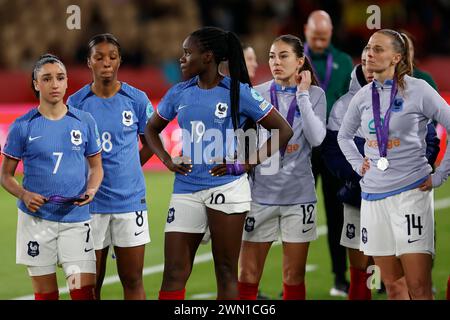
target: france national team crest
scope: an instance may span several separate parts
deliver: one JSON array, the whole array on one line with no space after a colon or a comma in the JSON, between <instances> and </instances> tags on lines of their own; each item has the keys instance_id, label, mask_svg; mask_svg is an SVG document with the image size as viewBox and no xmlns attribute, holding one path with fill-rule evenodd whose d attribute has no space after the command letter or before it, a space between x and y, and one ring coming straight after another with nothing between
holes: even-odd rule
<instances>
[{"instance_id":1,"label":"france national team crest","mask_svg":"<svg viewBox=\"0 0 450 320\"><path fill-rule=\"evenodd\" d=\"M398 97L398 95L394 100L392 108L392 112L401 112L403 109L403 105L404 101L402 97Z\"/></svg>"},{"instance_id":2,"label":"france national team crest","mask_svg":"<svg viewBox=\"0 0 450 320\"><path fill-rule=\"evenodd\" d=\"M368 239L367 233L367 229L366 228L362 228L361 233L361 237L362 241L364 244L367 243Z\"/></svg>"},{"instance_id":3,"label":"france national team crest","mask_svg":"<svg viewBox=\"0 0 450 320\"><path fill-rule=\"evenodd\" d=\"M355 236L355 225L353 224L348 223L346 229L346 235L348 239L353 239Z\"/></svg>"},{"instance_id":4,"label":"france national team crest","mask_svg":"<svg viewBox=\"0 0 450 320\"><path fill-rule=\"evenodd\" d=\"M70 132L71 137L71 141L74 145L78 146L78 145L82 144L82 138L81 131L79 130L71 130L71 134Z\"/></svg>"},{"instance_id":5,"label":"france national team crest","mask_svg":"<svg viewBox=\"0 0 450 320\"><path fill-rule=\"evenodd\" d=\"M221 119L226 117L227 113L228 105L225 103L219 102L216 106L215 115L216 117Z\"/></svg>"},{"instance_id":6,"label":"france national team crest","mask_svg":"<svg viewBox=\"0 0 450 320\"><path fill-rule=\"evenodd\" d=\"M245 231L250 232L254 230L255 224L255 218L253 217L247 217L245 221Z\"/></svg>"},{"instance_id":7,"label":"france national team crest","mask_svg":"<svg viewBox=\"0 0 450 320\"><path fill-rule=\"evenodd\" d=\"M37 241L29 241L28 246L28 255L32 257L34 257L38 256L40 252L39 251L39 245Z\"/></svg>"},{"instance_id":8,"label":"france national team crest","mask_svg":"<svg viewBox=\"0 0 450 320\"><path fill-rule=\"evenodd\" d=\"M126 126L131 126L133 123L133 115L132 111L123 111L122 114L123 118L122 119L122 123Z\"/></svg>"},{"instance_id":9,"label":"france national team crest","mask_svg":"<svg viewBox=\"0 0 450 320\"><path fill-rule=\"evenodd\" d=\"M172 208L169 208L168 213L167 219L167 223L170 223L174 221L175 217L175 210L172 206Z\"/></svg>"}]
</instances>

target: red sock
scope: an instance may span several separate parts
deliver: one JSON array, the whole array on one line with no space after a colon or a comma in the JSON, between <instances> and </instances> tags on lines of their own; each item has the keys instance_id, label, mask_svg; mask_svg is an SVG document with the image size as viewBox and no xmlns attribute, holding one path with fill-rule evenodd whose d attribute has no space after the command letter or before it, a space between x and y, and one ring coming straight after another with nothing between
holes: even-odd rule
<instances>
[{"instance_id":1,"label":"red sock","mask_svg":"<svg viewBox=\"0 0 450 320\"><path fill-rule=\"evenodd\" d=\"M257 282L256 284L250 283L238 282L239 300L256 300L257 298L258 287L259 285Z\"/></svg>"},{"instance_id":2,"label":"red sock","mask_svg":"<svg viewBox=\"0 0 450 320\"><path fill-rule=\"evenodd\" d=\"M54 291L56 292L46 293L35 293L35 300L59 300L59 291Z\"/></svg>"},{"instance_id":3,"label":"red sock","mask_svg":"<svg viewBox=\"0 0 450 320\"><path fill-rule=\"evenodd\" d=\"M283 300L305 300L306 296L305 282L302 283L297 285L288 285L285 283L283 283Z\"/></svg>"},{"instance_id":4,"label":"red sock","mask_svg":"<svg viewBox=\"0 0 450 320\"><path fill-rule=\"evenodd\" d=\"M450 275L448 279L447 288L446 299L449 300L450 300Z\"/></svg>"},{"instance_id":5,"label":"red sock","mask_svg":"<svg viewBox=\"0 0 450 320\"><path fill-rule=\"evenodd\" d=\"M70 295L72 300L95 300L94 286L92 285L88 286L86 286L79 289L74 289L70 291Z\"/></svg>"},{"instance_id":6,"label":"red sock","mask_svg":"<svg viewBox=\"0 0 450 320\"><path fill-rule=\"evenodd\" d=\"M358 269L350 266L350 285L348 299L351 300L371 300L371 290L367 286L367 281L370 275L363 270Z\"/></svg>"},{"instance_id":7,"label":"red sock","mask_svg":"<svg viewBox=\"0 0 450 320\"><path fill-rule=\"evenodd\" d=\"M168 291L162 291L164 290L159 291L159 295L158 299L161 300L184 300L185 298L185 294L186 290L184 287L182 290Z\"/></svg>"}]
</instances>

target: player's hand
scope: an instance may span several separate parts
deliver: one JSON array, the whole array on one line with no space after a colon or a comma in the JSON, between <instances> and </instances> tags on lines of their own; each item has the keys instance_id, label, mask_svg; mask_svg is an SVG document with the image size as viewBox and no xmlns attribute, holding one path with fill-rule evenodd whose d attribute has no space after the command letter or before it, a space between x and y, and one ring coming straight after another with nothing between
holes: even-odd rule
<instances>
[{"instance_id":1,"label":"player's hand","mask_svg":"<svg viewBox=\"0 0 450 320\"><path fill-rule=\"evenodd\" d=\"M21 197L21 199L25 204L28 210L29 210L34 213L35 212L44 204L46 203L47 199L43 196L39 194L31 192L25 190L25 191Z\"/></svg>"},{"instance_id":2,"label":"player's hand","mask_svg":"<svg viewBox=\"0 0 450 320\"><path fill-rule=\"evenodd\" d=\"M429 191L433 188L432 184L432 180L431 175L430 175L425 182L424 182L418 187L421 191L426 192L424 191Z\"/></svg>"},{"instance_id":3,"label":"player's hand","mask_svg":"<svg viewBox=\"0 0 450 320\"><path fill-rule=\"evenodd\" d=\"M303 70L298 74L296 76L297 90L300 91L307 91L310 89L311 83L311 72L307 70Z\"/></svg>"},{"instance_id":4,"label":"player's hand","mask_svg":"<svg viewBox=\"0 0 450 320\"><path fill-rule=\"evenodd\" d=\"M365 156L364 161L362 165L360 170L361 176L364 176L366 172L370 169L370 160L366 157Z\"/></svg>"},{"instance_id":5,"label":"player's hand","mask_svg":"<svg viewBox=\"0 0 450 320\"><path fill-rule=\"evenodd\" d=\"M95 197L96 191L93 189L87 189L86 192L79 198L84 198L85 200L78 202L80 201L76 201L72 204L79 206L83 206L93 201L94 197Z\"/></svg>"},{"instance_id":6,"label":"player's hand","mask_svg":"<svg viewBox=\"0 0 450 320\"><path fill-rule=\"evenodd\" d=\"M227 174L234 175L240 175L247 172L251 170L253 166L249 164L238 164L238 166L232 163L227 163L226 164L224 159L212 159L211 158L210 163L214 163L221 162L209 171L212 176L222 176ZM234 168L231 167L234 165Z\"/></svg>"},{"instance_id":7,"label":"player's hand","mask_svg":"<svg viewBox=\"0 0 450 320\"><path fill-rule=\"evenodd\" d=\"M164 162L165 165L170 171L184 175L188 175L192 170L192 162L190 158L186 156L181 156L179 157L175 157L171 159L168 161Z\"/></svg>"}]
</instances>

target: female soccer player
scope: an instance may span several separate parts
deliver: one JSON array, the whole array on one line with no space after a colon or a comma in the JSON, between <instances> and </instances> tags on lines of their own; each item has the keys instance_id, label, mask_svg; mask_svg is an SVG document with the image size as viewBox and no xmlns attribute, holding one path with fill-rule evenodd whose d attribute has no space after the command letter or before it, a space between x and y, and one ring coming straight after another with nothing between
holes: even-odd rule
<instances>
[{"instance_id":1,"label":"female soccer player","mask_svg":"<svg viewBox=\"0 0 450 320\"><path fill-rule=\"evenodd\" d=\"M190 34L183 43L184 54L180 59L181 68L184 78L188 80L171 88L159 105L157 111L148 122L146 130L147 141L155 153L171 171L176 172L173 195L170 202L165 230L165 259L163 281L159 295L159 299L185 299L185 285L191 272L196 251L208 226L210 230L218 290L217 299L238 299L237 280L237 267L245 214L250 208L250 189L246 173L252 167L279 149L273 145L284 146L292 135L292 129L276 110L255 91L248 86L249 80L241 45L235 34L213 27L205 27ZM267 129L275 129L271 139L256 152L256 144L248 146L252 153L246 156L243 163L239 142L236 154L242 160L215 165L209 161L235 155L235 130L252 121L257 122ZM183 162L174 161L164 149L158 135L171 120L177 117L183 132ZM222 77L218 71L219 62L229 60L230 77ZM252 139L256 142L256 136L247 135Z\"/></svg>"},{"instance_id":2,"label":"female soccer player","mask_svg":"<svg viewBox=\"0 0 450 320\"><path fill-rule=\"evenodd\" d=\"M370 263L369 259L360 249L360 221L361 189L359 185L360 177L352 168L345 158L340 149L337 142L337 135L348 106L353 96L364 86L373 80L373 72L367 68L366 47L362 52L361 64L357 65L352 72L349 92L335 102L331 110L327 127L327 135L322 145L323 155L323 159L328 168L335 176L343 181L344 185L339 192L338 196L344 205L344 221L340 243L348 250L350 265L350 277L351 275L349 294L349 300L371 300L371 292L367 284L367 280L371 273L367 273L367 268ZM434 126L431 122L428 126L426 138L427 147L426 152L426 156L430 165L433 165L439 152L439 143ZM359 129L354 139L360 153L364 156L364 147L365 141L361 129Z\"/></svg>"},{"instance_id":3,"label":"female soccer player","mask_svg":"<svg viewBox=\"0 0 450 320\"><path fill-rule=\"evenodd\" d=\"M280 233L283 244L283 300L305 300L305 271L309 242L316 239L316 203L315 184L310 165L311 148L320 145L326 134L325 122L326 108L325 92L317 85L309 60L305 57L301 40L297 37L290 35L282 35L273 41L269 54L269 65L274 79L254 88L280 111L294 130L294 136L290 139L286 148L281 149L279 154L273 155L271 161L276 157L281 164L278 172L273 175L265 174L267 163L263 163L257 167L252 182L252 198L251 209L246 219L240 258L239 291L241 299L256 299L259 282L261 278L266 257L273 242L277 240ZM260 141L264 141L263 136L268 134L261 129Z\"/></svg>"},{"instance_id":4,"label":"female soccer player","mask_svg":"<svg viewBox=\"0 0 450 320\"><path fill-rule=\"evenodd\" d=\"M117 261L118 273L122 284L125 299L145 299L142 277L144 258L145 244L150 242L145 191L145 182L141 167L152 155L145 142L144 131L147 120L153 112L153 108L145 93L119 80L117 75L121 62L120 44L112 34L98 34L89 41L87 63L92 72L93 81L68 98L68 104L77 108L88 112L97 120L102 141L104 178L96 197L89 207L92 215L92 228L97 259L97 272L96 295L99 300L105 272L109 246L113 245ZM143 146L139 151L138 136L141 140Z\"/></svg>"},{"instance_id":5,"label":"female soccer player","mask_svg":"<svg viewBox=\"0 0 450 320\"><path fill-rule=\"evenodd\" d=\"M85 205L92 201L102 180L101 149L96 123L89 114L65 105L63 100L67 87L67 74L64 64L55 56L46 53L37 61L32 71L32 87L39 100L39 106L16 120L11 126L3 152L4 156L1 171L1 183L4 188L18 199L18 221L16 259L17 263L26 265L31 278L36 300L57 300L59 296L56 274L56 264L61 265L68 280L71 298L75 300L94 300L95 271L95 258L91 233L89 207ZM14 177L19 160L24 162L24 177L22 187ZM89 169L87 180L85 175L86 157Z\"/></svg>"},{"instance_id":6,"label":"female soccer player","mask_svg":"<svg viewBox=\"0 0 450 320\"><path fill-rule=\"evenodd\" d=\"M374 33L367 44L367 65L374 73L374 81L357 92L351 101L338 134L338 142L342 151L354 169L362 178L360 183L362 191L361 216L361 237L360 248L366 255L374 257L375 263L381 270L381 276L386 288L389 299L432 299L431 272L432 258L434 254L434 217L432 188L440 186L446 179L450 171L449 148L439 166L431 176L432 167L427 163L425 136L427 132L427 124L430 119L438 121L449 131L450 127L450 111L446 102L425 81L408 76L412 68L409 52L408 38L393 30L384 29ZM360 126L366 142L364 151L366 159L359 153L353 139Z\"/></svg>"}]
</instances>

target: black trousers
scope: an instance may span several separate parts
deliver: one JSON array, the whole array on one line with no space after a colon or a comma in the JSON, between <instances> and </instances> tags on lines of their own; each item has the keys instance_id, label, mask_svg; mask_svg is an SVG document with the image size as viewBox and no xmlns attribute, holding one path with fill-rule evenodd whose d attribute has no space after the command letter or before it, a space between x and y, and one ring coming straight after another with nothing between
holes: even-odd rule
<instances>
[{"instance_id":1,"label":"black trousers","mask_svg":"<svg viewBox=\"0 0 450 320\"><path fill-rule=\"evenodd\" d=\"M338 200L337 195L338 192L342 186L342 183L328 170L323 161L321 155L320 146L312 150L312 169L317 186L318 179L320 175L322 179L322 188L326 214L326 220L328 231L327 236L328 244L332 262L332 271L337 279L344 279L347 268L346 253L346 248L340 245L340 239L343 226L343 204Z\"/></svg>"}]
</instances>

